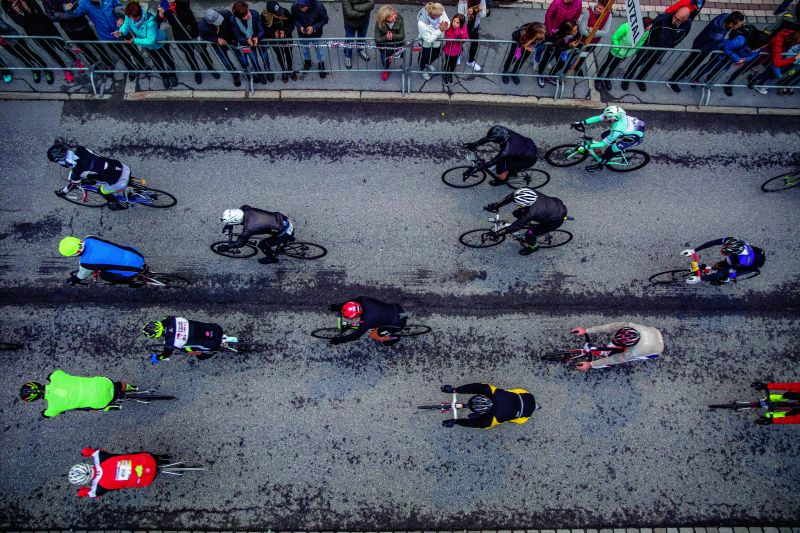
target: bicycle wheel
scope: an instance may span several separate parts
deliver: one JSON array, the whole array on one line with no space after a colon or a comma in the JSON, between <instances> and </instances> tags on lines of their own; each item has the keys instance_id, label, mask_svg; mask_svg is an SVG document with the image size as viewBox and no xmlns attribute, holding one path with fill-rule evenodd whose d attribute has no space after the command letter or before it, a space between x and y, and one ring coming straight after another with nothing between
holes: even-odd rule
<instances>
[{"instance_id":1,"label":"bicycle wheel","mask_svg":"<svg viewBox=\"0 0 800 533\"><path fill-rule=\"evenodd\" d=\"M560 167L567 167L576 165L585 160L589 155L585 152L579 152L577 145L571 144L557 146L547 151L545 155L547 162L553 166Z\"/></svg>"},{"instance_id":2,"label":"bicycle wheel","mask_svg":"<svg viewBox=\"0 0 800 533\"><path fill-rule=\"evenodd\" d=\"M242 353L261 352L265 350L266 346L263 344L244 342L231 343L232 348L238 353Z\"/></svg>"},{"instance_id":3,"label":"bicycle wheel","mask_svg":"<svg viewBox=\"0 0 800 533\"><path fill-rule=\"evenodd\" d=\"M566 358L577 355L579 355L583 352L580 350L565 350L563 351L542 353L539 358L543 361L553 361L563 363Z\"/></svg>"},{"instance_id":4,"label":"bicycle wheel","mask_svg":"<svg viewBox=\"0 0 800 533\"><path fill-rule=\"evenodd\" d=\"M622 153L611 158L605 166L610 170L616 172L628 172L640 169L649 163L650 157L648 153L638 150L627 150Z\"/></svg>"},{"instance_id":5,"label":"bicycle wheel","mask_svg":"<svg viewBox=\"0 0 800 533\"><path fill-rule=\"evenodd\" d=\"M160 190L148 188L134 188L133 192L129 197L130 202L139 204L154 208L168 208L176 205L177 199L169 193Z\"/></svg>"},{"instance_id":6,"label":"bicycle wheel","mask_svg":"<svg viewBox=\"0 0 800 533\"><path fill-rule=\"evenodd\" d=\"M125 399L137 401L159 401L174 400L177 398L175 396L163 395L155 395L147 393L138 394L134 392L130 392L125 394Z\"/></svg>"},{"instance_id":7,"label":"bicycle wheel","mask_svg":"<svg viewBox=\"0 0 800 533\"><path fill-rule=\"evenodd\" d=\"M188 287L191 283L188 279L172 274L150 272L144 275L145 277L145 283L149 285L162 286L174 288L183 288Z\"/></svg>"},{"instance_id":8,"label":"bicycle wheel","mask_svg":"<svg viewBox=\"0 0 800 533\"><path fill-rule=\"evenodd\" d=\"M502 234L495 238L489 237L490 229L476 229L465 232L459 237L459 241L465 246L473 248L485 248L495 246L505 241L506 235Z\"/></svg>"},{"instance_id":9,"label":"bicycle wheel","mask_svg":"<svg viewBox=\"0 0 800 533\"><path fill-rule=\"evenodd\" d=\"M526 188L536 189L545 186L550 180L550 175L545 171L538 169L527 169L529 170L522 171L516 176L510 177L507 179L506 184L513 189Z\"/></svg>"},{"instance_id":10,"label":"bicycle wheel","mask_svg":"<svg viewBox=\"0 0 800 533\"><path fill-rule=\"evenodd\" d=\"M746 402L740 401L726 404L717 404L707 406L711 409L722 409L743 410L747 410L756 409L761 407L760 402Z\"/></svg>"},{"instance_id":11,"label":"bicycle wheel","mask_svg":"<svg viewBox=\"0 0 800 533\"><path fill-rule=\"evenodd\" d=\"M0 350L16 350L21 348L23 344L17 343L12 343L0 342Z\"/></svg>"},{"instance_id":12,"label":"bicycle wheel","mask_svg":"<svg viewBox=\"0 0 800 533\"><path fill-rule=\"evenodd\" d=\"M761 186L761 190L765 192L777 192L800 186L800 172L795 172L793 173L787 173L776 176L764 182Z\"/></svg>"},{"instance_id":13,"label":"bicycle wheel","mask_svg":"<svg viewBox=\"0 0 800 533\"><path fill-rule=\"evenodd\" d=\"M565 245L572 240L573 236L570 232L561 229L557 229L537 237L537 242L540 248L553 248Z\"/></svg>"},{"instance_id":14,"label":"bicycle wheel","mask_svg":"<svg viewBox=\"0 0 800 533\"><path fill-rule=\"evenodd\" d=\"M218 247L223 244L230 244L231 241L219 241L212 244L210 247L213 252L217 254L225 257L243 259L255 256L258 252L257 248L249 244L245 244L242 248L236 248L225 251L218 250Z\"/></svg>"},{"instance_id":15,"label":"bicycle wheel","mask_svg":"<svg viewBox=\"0 0 800 533\"><path fill-rule=\"evenodd\" d=\"M431 328L427 326L418 324L410 324L405 326L400 332L392 334L399 337L410 337L422 335L430 332Z\"/></svg>"},{"instance_id":16,"label":"bicycle wheel","mask_svg":"<svg viewBox=\"0 0 800 533\"><path fill-rule=\"evenodd\" d=\"M436 404L438 405L425 405L416 407L419 409L426 410L442 410L444 405L448 408L451 406L448 404Z\"/></svg>"},{"instance_id":17,"label":"bicycle wheel","mask_svg":"<svg viewBox=\"0 0 800 533\"><path fill-rule=\"evenodd\" d=\"M311 335L316 338L328 340L340 336L341 332L340 328L321 328L311 332Z\"/></svg>"},{"instance_id":18,"label":"bicycle wheel","mask_svg":"<svg viewBox=\"0 0 800 533\"><path fill-rule=\"evenodd\" d=\"M485 170L477 170L464 179L463 172L466 170L475 168L472 166L465 165L451 168L445 171L442 175L442 181L447 185L456 188L467 188L479 185L481 183L486 179L487 174Z\"/></svg>"},{"instance_id":19,"label":"bicycle wheel","mask_svg":"<svg viewBox=\"0 0 800 533\"><path fill-rule=\"evenodd\" d=\"M72 188L63 198L67 201L76 205L95 208L107 206L108 202L99 192L93 190L77 188Z\"/></svg>"},{"instance_id":20,"label":"bicycle wheel","mask_svg":"<svg viewBox=\"0 0 800 533\"><path fill-rule=\"evenodd\" d=\"M677 283L683 281L687 278L692 275L692 271L688 269L682 269L678 270L673 270L661 272L654 275L649 278L649 282L653 284L668 284Z\"/></svg>"},{"instance_id":21,"label":"bicycle wheel","mask_svg":"<svg viewBox=\"0 0 800 533\"><path fill-rule=\"evenodd\" d=\"M285 255L289 257L306 260L310 260L322 258L327 254L327 250L323 247L312 243L295 241L286 244L280 247L277 251L277 253Z\"/></svg>"}]
</instances>

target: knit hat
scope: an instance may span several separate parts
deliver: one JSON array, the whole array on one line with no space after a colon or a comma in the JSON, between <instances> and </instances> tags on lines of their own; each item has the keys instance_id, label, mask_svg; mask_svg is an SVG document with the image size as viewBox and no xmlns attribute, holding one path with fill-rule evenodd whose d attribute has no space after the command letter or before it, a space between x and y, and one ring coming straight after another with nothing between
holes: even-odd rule
<instances>
[{"instance_id":1,"label":"knit hat","mask_svg":"<svg viewBox=\"0 0 800 533\"><path fill-rule=\"evenodd\" d=\"M220 13L213 9L208 9L205 14L204 18L206 22L215 26L219 26L223 24L224 20L223 16Z\"/></svg>"}]
</instances>

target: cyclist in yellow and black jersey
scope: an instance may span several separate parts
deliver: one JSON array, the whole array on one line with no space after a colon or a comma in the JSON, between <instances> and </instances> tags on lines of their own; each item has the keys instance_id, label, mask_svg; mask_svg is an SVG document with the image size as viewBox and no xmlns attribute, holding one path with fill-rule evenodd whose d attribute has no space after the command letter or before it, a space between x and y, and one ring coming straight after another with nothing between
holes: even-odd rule
<instances>
[{"instance_id":1,"label":"cyclist in yellow and black jersey","mask_svg":"<svg viewBox=\"0 0 800 533\"><path fill-rule=\"evenodd\" d=\"M473 411L466 419L454 419L444 420L441 424L445 427L459 426L489 429L505 422L524 424L534 412L540 408L532 394L524 389L516 389L504 390L488 384L478 383L473 383L455 387L446 384L441 387L442 393L475 394L468 402L469 409Z\"/></svg>"}]
</instances>

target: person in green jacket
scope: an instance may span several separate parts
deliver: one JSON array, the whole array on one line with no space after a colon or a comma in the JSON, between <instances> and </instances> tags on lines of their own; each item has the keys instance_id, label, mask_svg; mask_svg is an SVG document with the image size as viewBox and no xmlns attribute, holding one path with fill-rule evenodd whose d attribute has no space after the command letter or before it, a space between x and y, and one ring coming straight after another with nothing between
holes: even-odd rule
<instances>
[{"instance_id":1,"label":"person in green jacket","mask_svg":"<svg viewBox=\"0 0 800 533\"><path fill-rule=\"evenodd\" d=\"M162 78L165 88L177 86L178 82L175 72L176 66L169 50L169 45L163 43L166 39L164 32L160 29L157 17L152 13L143 10L137 1L130 1L125 8L125 19L119 30L113 33L115 37L124 39L128 44L138 45L147 50L157 69L162 72Z\"/></svg>"},{"instance_id":2,"label":"person in green jacket","mask_svg":"<svg viewBox=\"0 0 800 533\"><path fill-rule=\"evenodd\" d=\"M381 75L381 79L384 81L388 80L390 74L388 70L392 62L392 58L399 54L402 54L402 48L405 42L404 19L392 5L382 5L377 12L374 33L375 43L378 48L382 66L385 70Z\"/></svg>"},{"instance_id":3,"label":"person in green jacket","mask_svg":"<svg viewBox=\"0 0 800 533\"><path fill-rule=\"evenodd\" d=\"M632 33L630 29L630 24L627 22L619 26L612 36L612 43L614 47L610 48L609 52L604 62L597 72L597 78L612 77L614 71L622 61L635 54L638 49L645 43L648 37L653 21L650 17L643 17L642 21L645 31L643 35L634 46L632 42ZM594 84L598 90L605 88L605 90L611 90L613 86L610 80L605 81L597 79ZM634 48L623 48L632 46Z\"/></svg>"},{"instance_id":4,"label":"person in green jacket","mask_svg":"<svg viewBox=\"0 0 800 533\"><path fill-rule=\"evenodd\" d=\"M120 404L116 401L123 397L124 393L139 390L136 386L122 382L114 382L107 378L98 376L92 377L86 377L72 376L61 370L55 370L48 378L50 383L45 386L37 382L27 382L20 388L20 396L23 401L30 402L43 398L47 403L47 407L43 412L44 417L51 418L70 410L98 410L107 411L120 409Z\"/></svg>"}]
</instances>

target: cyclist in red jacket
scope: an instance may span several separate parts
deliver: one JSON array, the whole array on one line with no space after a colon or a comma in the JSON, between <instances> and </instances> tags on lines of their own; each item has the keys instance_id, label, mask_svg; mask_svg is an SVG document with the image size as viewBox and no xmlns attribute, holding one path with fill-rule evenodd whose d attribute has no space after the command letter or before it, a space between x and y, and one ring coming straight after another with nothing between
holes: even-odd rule
<instances>
[{"instance_id":1,"label":"cyclist in red jacket","mask_svg":"<svg viewBox=\"0 0 800 533\"><path fill-rule=\"evenodd\" d=\"M778 403L785 400L796 402L800 401L800 382L787 383L785 382L773 382L765 384L761 382L754 382L752 385L754 389L759 390L768 391L769 399L774 403ZM764 416L758 419L756 423L765 425L772 424L800 424L800 404L795 403L794 409L786 411L773 411L765 413Z\"/></svg>"},{"instance_id":2,"label":"cyclist in red jacket","mask_svg":"<svg viewBox=\"0 0 800 533\"><path fill-rule=\"evenodd\" d=\"M78 488L78 497L96 498L110 491L128 488L143 488L151 485L156 476L159 465L167 464L167 457L143 452L128 454L111 454L101 449L95 449L87 447L82 450L82 455L93 459L93 465L82 463L74 465L69 472L69 481L76 485L89 485Z\"/></svg>"}]
</instances>

